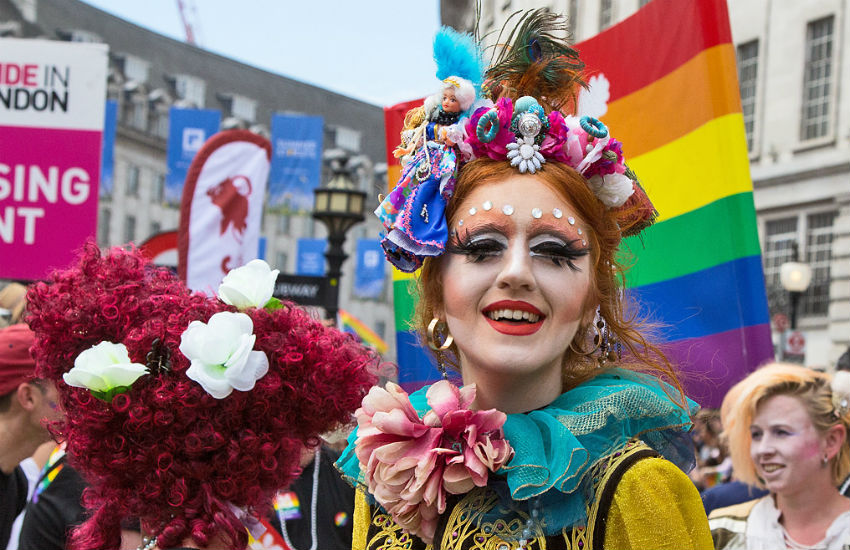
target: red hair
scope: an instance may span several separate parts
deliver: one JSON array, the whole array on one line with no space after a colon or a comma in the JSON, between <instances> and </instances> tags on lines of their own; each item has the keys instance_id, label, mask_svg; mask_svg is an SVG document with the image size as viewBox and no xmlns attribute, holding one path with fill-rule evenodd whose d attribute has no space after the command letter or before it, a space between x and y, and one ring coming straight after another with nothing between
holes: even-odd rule
<instances>
[{"instance_id":1,"label":"red hair","mask_svg":"<svg viewBox=\"0 0 850 550\"><path fill-rule=\"evenodd\" d=\"M51 427L57 437L66 440L69 459L91 485L84 493L84 504L94 514L72 534L73 547L93 549L117 548L120 543L120 521L134 515L157 536L159 547L175 546L188 536L203 547L215 536L222 536L238 549L247 545L247 532L229 505L261 512L267 508L275 491L294 480L303 444L314 443L318 434L350 422L352 414L374 381L375 357L346 335L323 326L292 304L280 310L249 309L257 338L254 348L268 355L270 369L249 392L235 391L224 399L216 399L184 374L190 363L178 350L182 333L193 319L205 322L215 313L235 309L219 301L189 290L168 271L152 266L135 251L112 249L104 258L95 244L86 245L77 266L53 274L47 283L38 283L29 291L29 322L37 337L33 348L38 376L55 380L67 418ZM116 395L109 404L96 398L87 390L65 385L62 379L80 352L104 340L127 345L132 362L144 363L157 337L170 353L170 368L140 377L126 393Z\"/></svg>"}]
</instances>

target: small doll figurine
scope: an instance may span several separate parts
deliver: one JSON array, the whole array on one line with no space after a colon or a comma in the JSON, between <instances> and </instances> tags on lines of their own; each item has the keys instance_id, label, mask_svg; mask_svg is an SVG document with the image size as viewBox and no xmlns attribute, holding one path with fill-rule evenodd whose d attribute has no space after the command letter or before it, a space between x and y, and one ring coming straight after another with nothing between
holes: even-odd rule
<instances>
[{"instance_id":1,"label":"small doll figurine","mask_svg":"<svg viewBox=\"0 0 850 550\"><path fill-rule=\"evenodd\" d=\"M442 81L443 85L439 91L425 99L423 106L413 109L406 114L401 137L401 143L394 151L394 156L402 159L402 164L406 165L410 161L417 148L423 145L423 135L425 141L433 141L451 146L455 145L461 128L455 127L463 114L473 105L477 96L475 87L469 80L456 76L449 76Z\"/></svg>"},{"instance_id":2,"label":"small doll figurine","mask_svg":"<svg viewBox=\"0 0 850 550\"><path fill-rule=\"evenodd\" d=\"M437 78L442 81L439 90L425 99L422 106L407 112L401 134L401 143L393 152L394 156L401 159L402 169L401 177L389 195L383 199L376 212L387 232L382 244L389 261L402 271L413 272L419 267L424 256L437 256L443 252L448 235L444 213L446 200L453 194L458 155L465 156L466 115L471 114L483 79L483 64L478 47L472 37L445 27L438 32L434 42L434 58L437 64Z\"/></svg>"}]
</instances>

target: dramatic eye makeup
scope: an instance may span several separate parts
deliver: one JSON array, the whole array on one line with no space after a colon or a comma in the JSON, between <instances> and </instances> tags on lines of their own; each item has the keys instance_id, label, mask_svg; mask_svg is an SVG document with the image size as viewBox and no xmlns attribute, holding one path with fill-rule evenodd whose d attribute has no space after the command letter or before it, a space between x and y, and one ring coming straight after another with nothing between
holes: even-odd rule
<instances>
[{"instance_id":1,"label":"dramatic eye makeup","mask_svg":"<svg viewBox=\"0 0 850 550\"><path fill-rule=\"evenodd\" d=\"M460 230L449 241L446 246L446 252L466 256L471 263L480 263L491 257L499 256L507 250L510 237L505 234L505 229L497 224L483 224L473 228ZM545 230L531 236L528 242L530 257L546 261L559 267L568 267L572 270L580 271L575 261L589 253L589 249L583 246L581 239L570 239L559 231Z\"/></svg>"},{"instance_id":2,"label":"dramatic eye makeup","mask_svg":"<svg viewBox=\"0 0 850 550\"><path fill-rule=\"evenodd\" d=\"M581 241L577 239L570 240L564 237L554 235L550 233L545 233L532 237L529 241L530 255L534 257L548 260L560 267L567 266L574 271L580 271L575 262L580 258L588 254L589 249L581 245Z\"/></svg>"},{"instance_id":3,"label":"dramatic eye makeup","mask_svg":"<svg viewBox=\"0 0 850 550\"><path fill-rule=\"evenodd\" d=\"M484 224L472 230L463 230L452 237L446 245L446 251L453 254L467 256L468 260L474 263L483 262L486 258L499 255L507 249L509 239L503 234L503 229L493 224Z\"/></svg>"}]
</instances>

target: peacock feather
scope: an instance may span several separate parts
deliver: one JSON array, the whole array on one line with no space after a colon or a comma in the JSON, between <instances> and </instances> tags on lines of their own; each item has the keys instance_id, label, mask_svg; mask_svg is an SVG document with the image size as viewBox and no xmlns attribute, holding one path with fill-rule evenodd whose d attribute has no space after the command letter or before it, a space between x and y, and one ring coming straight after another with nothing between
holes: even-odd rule
<instances>
[{"instance_id":1,"label":"peacock feather","mask_svg":"<svg viewBox=\"0 0 850 550\"><path fill-rule=\"evenodd\" d=\"M521 16L516 25L508 34L504 43L501 39L514 17L509 18L499 36L493 61L486 74L490 88L496 96L506 96L515 99L524 96L534 96L547 110L559 110L563 107L575 106L577 87L587 87L581 78L584 64L579 58L578 53L568 42L569 33L565 18L541 8Z\"/></svg>"}]
</instances>

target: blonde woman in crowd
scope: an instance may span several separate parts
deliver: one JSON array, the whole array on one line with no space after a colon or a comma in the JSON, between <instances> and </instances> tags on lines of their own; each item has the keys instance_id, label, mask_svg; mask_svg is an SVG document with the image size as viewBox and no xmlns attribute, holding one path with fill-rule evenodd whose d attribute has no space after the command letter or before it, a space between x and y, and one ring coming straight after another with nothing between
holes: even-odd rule
<instances>
[{"instance_id":1,"label":"blonde woman in crowd","mask_svg":"<svg viewBox=\"0 0 850 550\"><path fill-rule=\"evenodd\" d=\"M709 520L716 549L845 549L850 545L850 499L840 494L837 487L850 471L850 450L846 439L850 422L850 373L837 373L835 377L800 366L776 363L768 365L754 372L730 390L723 402L721 414L736 474L741 480L767 489L770 494L759 499L716 510L710 515Z\"/></svg>"}]
</instances>

